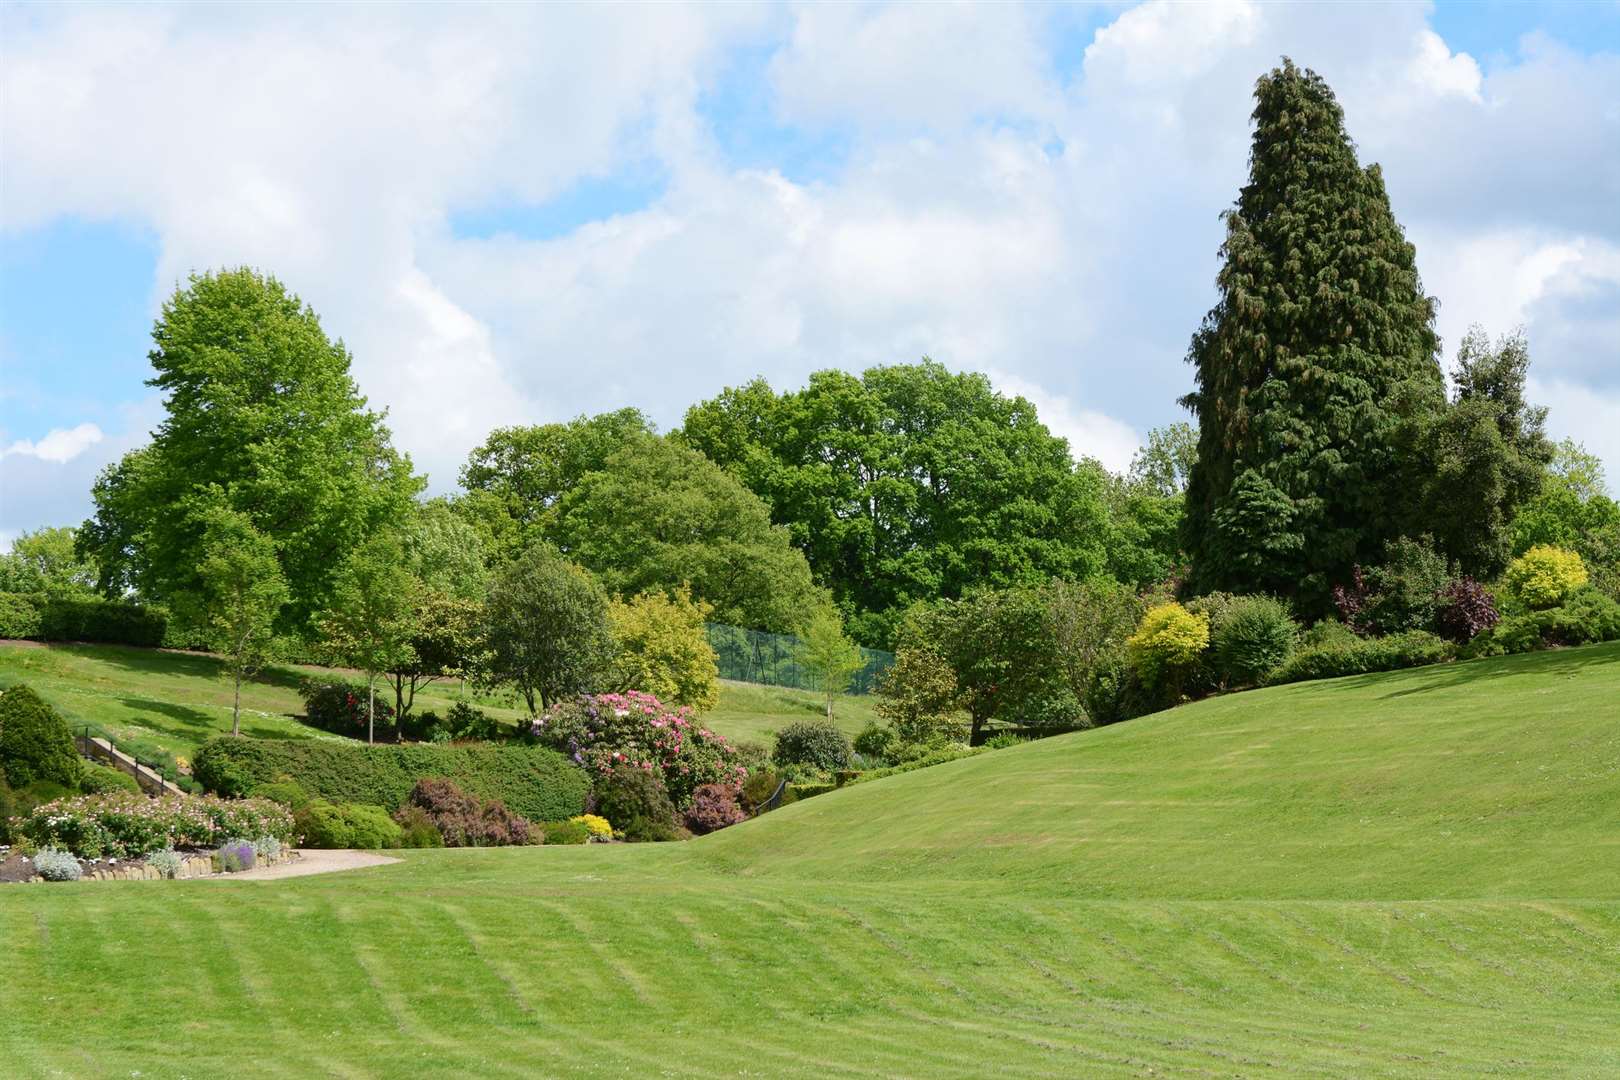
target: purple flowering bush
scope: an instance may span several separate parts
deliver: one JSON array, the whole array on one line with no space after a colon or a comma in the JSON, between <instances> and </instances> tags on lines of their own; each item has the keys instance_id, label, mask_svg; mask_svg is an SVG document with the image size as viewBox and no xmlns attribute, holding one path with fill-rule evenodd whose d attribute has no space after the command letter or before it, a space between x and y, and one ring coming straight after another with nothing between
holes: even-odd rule
<instances>
[{"instance_id":1,"label":"purple flowering bush","mask_svg":"<svg viewBox=\"0 0 1620 1080\"><path fill-rule=\"evenodd\" d=\"M278 803L262 799L231 800L214 797L168 797L157 799L121 792L64 798L41 805L20 821L20 831L38 846L62 848L84 858L128 858L163 849L213 849L237 836L272 837L284 843L292 841L293 825L292 813Z\"/></svg>"},{"instance_id":2,"label":"purple flowering bush","mask_svg":"<svg viewBox=\"0 0 1620 1080\"><path fill-rule=\"evenodd\" d=\"M670 708L652 694L632 691L621 694L584 695L578 700L551 708L533 722L532 736L569 756L598 781L622 764L654 775L661 781L675 807L683 810L691 804L695 790L707 784L720 784L736 789L746 780L747 772L735 748L723 737L698 724L688 707Z\"/></svg>"},{"instance_id":3,"label":"purple flowering bush","mask_svg":"<svg viewBox=\"0 0 1620 1080\"><path fill-rule=\"evenodd\" d=\"M220 872L233 873L252 869L256 863L256 852L253 842L244 840L232 840L221 846L214 854L214 861Z\"/></svg>"}]
</instances>

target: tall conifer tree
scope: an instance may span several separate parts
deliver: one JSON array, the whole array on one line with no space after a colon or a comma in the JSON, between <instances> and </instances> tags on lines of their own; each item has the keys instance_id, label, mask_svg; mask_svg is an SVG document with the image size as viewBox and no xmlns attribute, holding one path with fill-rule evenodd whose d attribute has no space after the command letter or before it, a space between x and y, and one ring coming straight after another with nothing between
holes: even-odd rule
<instances>
[{"instance_id":1,"label":"tall conifer tree","mask_svg":"<svg viewBox=\"0 0 1620 1080\"><path fill-rule=\"evenodd\" d=\"M1331 585L1347 576L1353 563L1374 561L1385 540L1404 532L1415 511L1400 479L1400 446L1413 421L1445 405L1434 322L1436 302L1423 293L1412 247L1393 215L1378 165L1361 167L1333 92L1318 75L1286 61L1257 82L1249 182L1224 217L1227 231L1217 283L1221 297L1193 338L1187 359L1196 366L1196 390L1184 400L1199 419L1198 459L1190 479L1184 537L1196 588L1273 592L1297 597L1307 610L1324 605Z\"/></svg>"}]
</instances>

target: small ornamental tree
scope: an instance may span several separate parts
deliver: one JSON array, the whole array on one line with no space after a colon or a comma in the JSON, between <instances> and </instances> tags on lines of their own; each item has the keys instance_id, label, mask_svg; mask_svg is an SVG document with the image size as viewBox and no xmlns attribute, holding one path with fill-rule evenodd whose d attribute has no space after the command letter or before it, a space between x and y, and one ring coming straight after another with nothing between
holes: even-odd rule
<instances>
[{"instance_id":1,"label":"small ornamental tree","mask_svg":"<svg viewBox=\"0 0 1620 1080\"><path fill-rule=\"evenodd\" d=\"M482 658L483 638L481 622L483 611L482 604L436 589L418 589L410 621L409 650L396 652L385 676L395 692L394 714L401 722L410 714L418 690L442 678L466 677L478 669Z\"/></svg>"},{"instance_id":2,"label":"small ornamental tree","mask_svg":"<svg viewBox=\"0 0 1620 1080\"><path fill-rule=\"evenodd\" d=\"M240 696L242 683L260 671L277 654L274 625L291 594L271 539L254 527L247 516L219 505L207 512L203 559L197 570L207 617L207 638L213 649L222 655L233 683L233 735L240 735Z\"/></svg>"},{"instance_id":3,"label":"small ornamental tree","mask_svg":"<svg viewBox=\"0 0 1620 1080\"><path fill-rule=\"evenodd\" d=\"M571 563L548 544L536 544L502 573L492 588L486 608L490 679L511 684L523 695L532 717L571 696L592 690L612 660L613 642L607 614L607 597L590 573Z\"/></svg>"},{"instance_id":4,"label":"small ornamental tree","mask_svg":"<svg viewBox=\"0 0 1620 1080\"><path fill-rule=\"evenodd\" d=\"M658 591L646 592L627 600L613 599L608 603L607 614L616 648L607 683L618 691L639 690L655 695L665 702L707 711L717 705L719 692L717 656L706 635L704 621L711 610L708 604L693 599L689 587L683 586L670 596Z\"/></svg>"},{"instance_id":5,"label":"small ornamental tree","mask_svg":"<svg viewBox=\"0 0 1620 1080\"><path fill-rule=\"evenodd\" d=\"M1450 582L1440 593L1436 614L1436 622L1442 636L1459 644L1466 643L1478 635L1495 627L1501 619L1494 598L1488 589L1472 578L1466 576Z\"/></svg>"},{"instance_id":6,"label":"small ornamental tree","mask_svg":"<svg viewBox=\"0 0 1620 1080\"><path fill-rule=\"evenodd\" d=\"M1575 552L1548 545L1536 545L1509 564L1504 580L1506 587L1515 598L1528 609L1541 610L1557 606L1571 592L1587 583L1588 575L1580 555Z\"/></svg>"},{"instance_id":7,"label":"small ornamental tree","mask_svg":"<svg viewBox=\"0 0 1620 1080\"><path fill-rule=\"evenodd\" d=\"M927 745L963 740L967 733L962 721L961 696L951 665L936 653L922 648L903 648L879 682L876 713L892 727L901 742Z\"/></svg>"},{"instance_id":8,"label":"small ornamental tree","mask_svg":"<svg viewBox=\"0 0 1620 1080\"><path fill-rule=\"evenodd\" d=\"M830 720L834 715L834 704L837 696L847 690L853 677L864 665L865 661L860 649L845 633L842 621L829 603L815 609L798 631L799 643L796 649L796 661L820 681L826 702L826 715Z\"/></svg>"},{"instance_id":9,"label":"small ornamental tree","mask_svg":"<svg viewBox=\"0 0 1620 1080\"><path fill-rule=\"evenodd\" d=\"M374 741L376 684L380 674L409 662L414 652L410 643L413 630L412 616L418 583L404 564L404 553L398 537L384 532L367 539L351 553L335 579L332 607L319 620L327 642L342 659L367 673L367 740Z\"/></svg>"},{"instance_id":10,"label":"small ornamental tree","mask_svg":"<svg viewBox=\"0 0 1620 1080\"><path fill-rule=\"evenodd\" d=\"M1132 663L1145 685L1176 688L1210 642L1210 621L1208 615L1192 613L1178 603L1170 602L1151 607L1145 613L1135 633L1127 639L1127 652Z\"/></svg>"}]
</instances>

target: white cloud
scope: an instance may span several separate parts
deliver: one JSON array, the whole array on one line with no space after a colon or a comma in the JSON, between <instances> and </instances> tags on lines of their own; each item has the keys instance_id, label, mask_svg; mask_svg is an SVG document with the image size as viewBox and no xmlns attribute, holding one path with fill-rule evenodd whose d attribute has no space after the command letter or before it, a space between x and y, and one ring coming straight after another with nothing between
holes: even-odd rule
<instances>
[{"instance_id":1,"label":"white cloud","mask_svg":"<svg viewBox=\"0 0 1620 1080\"><path fill-rule=\"evenodd\" d=\"M1481 88L1483 80L1477 61L1467 53L1453 54L1442 38L1431 30L1423 30L1417 37L1417 54L1413 59L1411 72L1413 81L1440 96L1457 95L1475 103L1482 102Z\"/></svg>"},{"instance_id":2,"label":"white cloud","mask_svg":"<svg viewBox=\"0 0 1620 1080\"><path fill-rule=\"evenodd\" d=\"M1069 442L1072 455L1077 459L1092 457L1114 472L1125 472L1141 443L1141 438L1129 425L1105 414L1078 406L1066 396L1052 394L1040 386L1019 377L991 371L989 375L995 386L1005 394L1023 397L1032 403L1048 428Z\"/></svg>"},{"instance_id":3,"label":"white cloud","mask_svg":"<svg viewBox=\"0 0 1620 1080\"><path fill-rule=\"evenodd\" d=\"M95 424L86 422L69 429L53 429L37 441L25 439L14 441L0 452L0 458L22 455L57 464L62 464L72 460L103 439L103 431Z\"/></svg>"}]
</instances>

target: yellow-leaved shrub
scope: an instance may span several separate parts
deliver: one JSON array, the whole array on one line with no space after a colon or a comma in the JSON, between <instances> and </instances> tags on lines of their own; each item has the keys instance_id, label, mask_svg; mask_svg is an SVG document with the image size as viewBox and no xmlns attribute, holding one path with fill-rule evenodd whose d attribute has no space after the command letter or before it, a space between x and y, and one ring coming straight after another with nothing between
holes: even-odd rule
<instances>
[{"instance_id":1,"label":"yellow-leaved shrub","mask_svg":"<svg viewBox=\"0 0 1620 1080\"><path fill-rule=\"evenodd\" d=\"M1536 545L1511 562L1505 574L1504 582L1511 594L1530 610L1540 610L1558 606L1571 592L1587 583L1588 575L1581 556L1576 552L1550 545Z\"/></svg>"}]
</instances>

